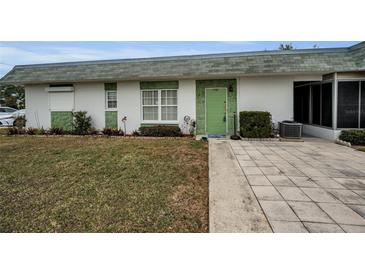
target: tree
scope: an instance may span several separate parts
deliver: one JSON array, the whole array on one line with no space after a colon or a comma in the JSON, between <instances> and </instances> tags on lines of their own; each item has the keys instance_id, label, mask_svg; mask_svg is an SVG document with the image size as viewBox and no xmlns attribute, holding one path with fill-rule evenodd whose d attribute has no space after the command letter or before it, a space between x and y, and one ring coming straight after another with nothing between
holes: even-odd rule
<instances>
[{"instance_id":1,"label":"tree","mask_svg":"<svg viewBox=\"0 0 365 274\"><path fill-rule=\"evenodd\" d=\"M23 86L7 85L5 86L0 86L0 105L4 105L10 107L21 109L25 108L25 95L24 88Z\"/></svg>"},{"instance_id":2,"label":"tree","mask_svg":"<svg viewBox=\"0 0 365 274\"><path fill-rule=\"evenodd\" d=\"M292 44L291 43L287 43L285 44L281 43L278 49L281 50L293 50L294 48Z\"/></svg>"}]
</instances>

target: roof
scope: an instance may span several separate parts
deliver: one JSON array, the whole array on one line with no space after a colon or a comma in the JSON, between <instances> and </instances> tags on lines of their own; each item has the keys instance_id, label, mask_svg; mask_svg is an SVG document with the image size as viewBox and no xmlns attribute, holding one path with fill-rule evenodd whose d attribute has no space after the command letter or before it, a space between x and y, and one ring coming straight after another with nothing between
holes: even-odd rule
<instances>
[{"instance_id":1,"label":"roof","mask_svg":"<svg viewBox=\"0 0 365 274\"><path fill-rule=\"evenodd\" d=\"M133 80L175 79L213 77L235 77L247 75L264 75L306 73L327 73L339 71L358 71L365 70L365 41L354 46L343 48L311 49L302 50L246 52L238 53L216 54L147 58L94 61L59 63L28 65L20 65L16 66L0 80L1 84L24 84L102 81Z\"/></svg>"}]
</instances>

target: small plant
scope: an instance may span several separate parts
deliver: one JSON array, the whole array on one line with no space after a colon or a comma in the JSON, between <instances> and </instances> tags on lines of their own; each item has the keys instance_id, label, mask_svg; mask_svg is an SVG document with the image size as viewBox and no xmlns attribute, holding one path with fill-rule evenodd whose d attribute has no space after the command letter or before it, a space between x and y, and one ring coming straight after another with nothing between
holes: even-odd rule
<instances>
[{"instance_id":1,"label":"small plant","mask_svg":"<svg viewBox=\"0 0 365 274\"><path fill-rule=\"evenodd\" d=\"M15 135L19 134L19 129L16 127L12 127L8 128L7 134L10 135Z\"/></svg>"},{"instance_id":2,"label":"small plant","mask_svg":"<svg viewBox=\"0 0 365 274\"><path fill-rule=\"evenodd\" d=\"M99 131L95 128L91 128L88 130L88 134L93 135L98 135L99 133Z\"/></svg>"},{"instance_id":3,"label":"small plant","mask_svg":"<svg viewBox=\"0 0 365 274\"><path fill-rule=\"evenodd\" d=\"M65 133L64 129L62 128L50 128L49 130L49 134L52 135L64 135Z\"/></svg>"},{"instance_id":4,"label":"small plant","mask_svg":"<svg viewBox=\"0 0 365 274\"><path fill-rule=\"evenodd\" d=\"M119 130L115 128L104 128L102 131L103 134L109 136L115 136L124 135L123 131L121 130Z\"/></svg>"},{"instance_id":5,"label":"small plant","mask_svg":"<svg viewBox=\"0 0 365 274\"><path fill-rule=\"evenodd\" d=\"M132 133L132 136L136 136L136 137L141 135L139 131L138 130L134 130Z\"/></svg>"},{"instance_id":6,"label":"small plant","mask_svg":"<svg viewBox=\"0 0 365 274\"><path fill-rule=\"evenodd\" d=\"M26 121L25 116L19 116L14 120L13 124L14 126L20 129L24 128L26 124Z\"/></svg>"},{"instance_id":7,"label":"small plant","mask_svg":"<svg viewBox=\"0 0 365 274\"><path fill-rule=\"evenodd\" d=\"M241 111L240 114L240 133L242 137L251 138L268 138L271 136L272 130L271 114L269 112L259 111Z\"/></svg>"},{"instance_id":8,"label":"small plant","mask_svg":"<svg viewBox=\"0 0 365 274\"><path fill-rule=\"evenodd\" d=\"M152 126L148 127L149 126L141 127L140 127L139 131L142 136L162 137L177 137L182 136L181 129L177 126L165 126L160 125L156 126Z\"/></svg>"},{"instance_id":9,"label":"small plant","mask_svg":"<svg viewBox=\"0 0 365 274\"><path fill-rule=\"evenodd\" d=\"M26 133L29 135L36 135L38 132L39 131L35 128L30 127L26 129Z\"/></svg>"},{"instance_id":10,"label":"small plant","mask_svg":"<svg viewBox=\"0 0 365 274\"><path fill-rule=\"evenodd\" d=\"M73 133L79 135L84 135L88 134L90 129L91 129L91 117L89 116L87 116L87 112L85 111L79 111L73 113Z\"/></svg>"},{"instance_id":11,"label":"small plant","mask_svg":"<svg viewBox=\"0 0 365 274\"><path fill-rule=\"evenodd\" d=\"M46 135L47 133L47 132L42 126L41 129L40 128L37 132L38 135Z\"/></svg>"},{"instance_id":12,"label":"small plant","mask_svg":"<svg viewBox=\"0 0 365 274\"><path fill-rule=\"evenodd\" d=\"M345 141L351 143L351 145L365 145L365 130L343 130L340 135L339 138L340 140Z\"/></svg>"},{"instance_id":13,"label":"small plant","mask_svg":"<svg viewBox=\"0 0 365 274\"><path fill-rule=\"evenodd\" d=\"M0 128L0 135L8 135L8 128Z\"/></svg>"}]
</instances>

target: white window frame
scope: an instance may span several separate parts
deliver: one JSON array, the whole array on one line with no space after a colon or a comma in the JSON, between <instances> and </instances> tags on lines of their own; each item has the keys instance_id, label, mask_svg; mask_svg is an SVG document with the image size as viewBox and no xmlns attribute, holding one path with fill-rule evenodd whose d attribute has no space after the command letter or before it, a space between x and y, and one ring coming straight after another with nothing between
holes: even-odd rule
<instances>
[{"instance_id":1,"label":"white window frame","mask_svg":"<svg viewBox=\"0 0 365 274\"><path fill-rule=\"evenodd\" d=\"M178 97L179 97L178 93L179 93L178 89L170 88L172 89L144 89L140 91L140 101L141 115L141 119L142 123L155 124L174 124L178 123L179 119L179 112ZM161 111L162 107L161 92L164 91L170 91L168 90L172 90L176 91L176 101L177 99L176 105L163 105L164 107L171 106L176 106L177 110L177 119L175 120L163 120L161 119L162 115ZM149 105L143 105L143 92L146 91L157 91L158 93L158 104L156 105L150 105L153 106L157 106L158 108L158 119L156 120L144 120L143 117L143 107L146 106L151 106Z\"/></svg>"},{"instance_id":2,"label":"white window frame","mask_svg":"<svg viewBox=\"0 0 365 274\"><path fill-rule=\"evenodd\" d=\"M118 94L117 90L105 90L105 109L109 111L116 111L118 107ZM108 93L110 93L111 92L115 92L116 94L116 107L114 108L109 108L108 105Z\"/></svg>"}]
</instances>

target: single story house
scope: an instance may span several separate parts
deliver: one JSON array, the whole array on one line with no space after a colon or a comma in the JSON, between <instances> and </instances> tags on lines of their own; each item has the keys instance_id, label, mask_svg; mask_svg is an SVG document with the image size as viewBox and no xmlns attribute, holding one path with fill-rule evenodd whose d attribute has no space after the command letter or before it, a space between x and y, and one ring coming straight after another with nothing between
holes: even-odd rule
<instances>
[{"instance_id":1,"label":"single story house","mask_svg":"<svg viewBox=\"0 0 365 274\"><path fill-rule=\"evenodd\" d=\"M152 58L23 65L16 66L0 80L0 84L25 85L26 111L27 126L38 128L62 127L67 129L71 126L72 111L87 111L92 118L93 127L100 129L107 127L123 128L122 117L127 117L126 129L128 134L144 125L166 124L184 126L184 117L188 116L196 122L196 135L215 134L233 135L234 127L234 114L244 110L270 111L274 122L285 120L295 120L304 124L304 133L328 139L335 139L342 129L365 128L365 42L346 48L335 48L252 52Z\"/></svg>"}]
</instances>

